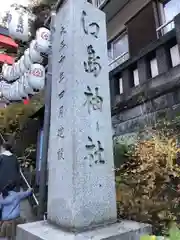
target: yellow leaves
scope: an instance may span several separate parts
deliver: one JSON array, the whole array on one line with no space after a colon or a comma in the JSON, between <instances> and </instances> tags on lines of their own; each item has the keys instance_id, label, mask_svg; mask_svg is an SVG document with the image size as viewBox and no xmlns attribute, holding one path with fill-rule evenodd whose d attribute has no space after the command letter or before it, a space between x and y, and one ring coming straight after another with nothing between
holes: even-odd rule
<instances>
[{"instance_id":1,"label":"yellow leaves","mask_svg":"<svg viewBox=\"0 0 180 240\"><path fill-rule=\"evenodd\" d=\"M121 180L122 181L119 185L118 191L120 191L119 206L120 206L122 215L137 221L150 222L158 228L161 228L166 223L170 221L175 221L180 218L180 213L178 208L178 204L180 199L180 191L171 179L180 178L180 166L176 164L176 157L180 150L176 145L176 138L170 134L166 136L158 132L153 132L152 138L148 140L144 141L139 140L136 145L132 154L131 160L120 168ZM128 184L122 184L123 181Z\"/></svg>"},{"instance_id":2,"label":"yellow leaves","mask_svg":"<svg viewBox=\"0 0 180 240\"><path fill-rule=\"evenodd\" d=\"M171 170L174 165L174 162L176 158L177 153L180 152L180 149L176 147L176 142L174 138L161 137L158 135L154 135L151 140L146 141L142 141L137 145L136 146L135 151L133 155L136 158L143 164L140 170L145 170L145 168L149 167L153 167L154 163L155 164L159 165L159 167L163 165ZM146 166L143 165L147 164L146 165Z\"/></svg>"},{"instance_id":3,"label":"yellow leaves","mask_svg":"<svg viewBox=\"0 0 180 240\"><path fill-rule=\"evenodd\" d=\"M139 239L142 240L157 240L157 237L153 235L151 236L150 236L147 235L143 236Z\"/></svg>"},{"instance_id":4,"label":"yellow leaves","mask_svg":"<svg viewBox=\"0 0 180 240\"><path fill-rule=\"evenodd\" d=\"M150 235L150 240L156 240L156 236L152 235L151 237Z\"/></svg>"}]
</instances>

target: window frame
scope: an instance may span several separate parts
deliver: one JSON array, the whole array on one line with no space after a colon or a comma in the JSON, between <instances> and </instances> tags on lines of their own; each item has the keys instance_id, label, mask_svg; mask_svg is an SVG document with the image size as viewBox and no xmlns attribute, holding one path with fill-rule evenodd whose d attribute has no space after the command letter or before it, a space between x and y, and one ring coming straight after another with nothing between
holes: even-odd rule
<instances>
[{"instance_id":1,"label":"window frame","mask_svg":"<svg viewBox=\"0 0 180 240\"><path fill-rule=\"evenodd\" d=\"M111 60L112 61L116 60L117 59L121 56L122 56L127 53L129 53L129 48L128 33L126 28L125 30L124 30L110 41L108 44L108 56ZM124 37L125 36L127 36L128 46L128 50L127 52L125 51L121 54L115 57L114 56L114 44Z\"/></svg>"},{"instance_id":2,"label":"window frame","mask_svg":"<svg viewBox=\"0 0 180 240\"><path fill-rule=\"evenodd\" d=\"M165 11L164 8L165 4L168 4L166 3L171 2L171 0L157 0L158 11L160 20L160 25L162 25L168 22L169 21L166 21Z\"/></svg>"}]
</instances>

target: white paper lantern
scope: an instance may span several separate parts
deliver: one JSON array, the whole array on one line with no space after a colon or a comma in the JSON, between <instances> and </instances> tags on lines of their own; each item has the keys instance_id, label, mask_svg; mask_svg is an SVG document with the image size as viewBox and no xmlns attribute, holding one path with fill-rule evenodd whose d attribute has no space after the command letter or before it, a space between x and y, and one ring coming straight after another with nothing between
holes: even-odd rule
<instances>
[{"instance_id":1,"label":"white paper lantern","mask_svg":"<svg viewBox=\"0 0 180 240\"><path fill-rule=\"evenodd\" d=\"M5 88L2 92L3 97L8 100L9 100L10 94L10 90L6 89Z\"/></svg>"},{"instance_id":2,"label":"white paper lantern","mask_svg":"<svg viewBox=\"0 0 180 240\"><path fill-rule=\"evenodd\" d=\"M1 92L3 89L6 89L11 85L9 84L8 83L4 81L0 81L0 88Z\"/></svg>"},{"instance_id":3,"label":"white paper lantern","mask_svg":"<svg viewBox=\"0 0 180 240\"><path fill-rule=\"evenodd\" d=\"M23 76L21 81L23 81L24 88L25 94L26 92L29 96L29 94L34 95L35 93L32 88L29 84L28 80L29 74L28 72L23 75L25 76Z\"/></svg>"},{"instance_id":4,"label":"white paper lantern","mask_svg":"<svg viewBox=\"0 0 180 240\"><path fill-rule=\"evenodd\" d=\"M26 68L26 70L30 70L29 69L32 64L32 62L30 56L29 48L25 50L24 55L24 64Z\"/></svg>"},{"instance_id":5,"label":"white paper lantern","mask_svg":"<svg viewBox=\"0 0 180 240\"><path fill-rule=\"evenodd\" d=\"M12 65L3 66L2 73L3 78L7 81L10 82L15 80L19 78L21 74L20 70L19 61L17 62Z\"/></svg>"},{"instance_id":6,"label":"white paper lantern","mask_svg":"<svg viewBox=\"0 0 180 240\"><path fill-rule=\"evenodd\" d=\"M11 84L6 83L8 82L2 81L0 83L0 87L3 97L4 97L8 100L9 100L10 90L10 88Z\"/></svg>"},{"instance_id":7,"label":"white paper lantern","mask_svg":"<svg viewBox=\"0 0 180 240\"><path fill-rule=\"evenodd\" d=\"M25 91L24 82L24 78L22 77L18 80L19 84L18 89L19 95L23 98L27 98L28 96L28 95Z\"/></svg>"},{"instance_id":8,"label":"white paper lantern","mask_svg":"<svg viewBox=\"0 0 180 240\"><path fill-rule=\"evenodd\" d=\"M24 56L22 56L19 61L20 72L22 76L27 70L26 67L24 63Z\"/></svg>"},{"instance_id":9,"label":"white paper lantern","mask_svg":"<svg viewBox=\"0 0 180 240\"><path fill-rule=\"evenodd\" d=\"M5 81L0 81L0 89L1 91L5 89L9 89L10 85L11 84L9 84Z\"/></svg>"},{"instance_id":10,"label":"white paper lantern","mask_svg":"<svg viewBox=\"0 0 180 240\"><path fill-rule=\"evenodd\" d=\"M6 63L5 62L2 66L2 74L5 70L6 71L8 64Z\"/></svg>"},{"instance_id":11,"label":"white paper lantern","mask_svg":"<svg viewBox=\"0 0 180 240\"><path fill-rule=\"evenodd\" d=\"M9 33L11 37L15 39L22 40L23 42L27 42L28 41L30 36L29 27L29 18L28 14L21 14L17 11L12 9L10 13L11 17L11 20L8 25Z\"/></svg>"},{"instance_id":12,"label":"white paper lantern","mask_svg":"<svg viewBox=\"0 0 180 240\"><path fill-rule=\"evenodd\" d=\"M7 81L12 81L13 80L12 75L12 65L4 64L3 63L2 70L2 74L3 78Z\"/></svg>"},{"instance_id":13,"label":"white paper lantern","mask_svg":"<svg viewBox=\"0 0 180 240\"><path fill-rule=\"evenodd\" d=\"M47 53L48 53L50 45L50 37L51 35L50 30L47 29L47 28L41 27L43 28L39 28L36 33L36 43L35 47L38 52Z\"/></svg>"},{"instance_id":14,"label":"white paper lantern","mask_svg":"<svg viewBox=\"0 0 180 240\"><path fill-rule=\"evenodd\" d=\"M11 65L9 73L9 81L11 81L15 80L14 69L12 65Z\"/></svg>"},{"instance_id":15,"label":"white paper lantern","mask_svg":"<svg viewBox=\"0 0 180 240\"><path fill-rule=\"evenodd\" d=\"M11 82L12 81L17 80L19 78L20 72L18 68L17 64L14 64L10 66L9 69L9 75L7 79L7 81Z\"/></svg>"},{"instance_id":16,"label":"white paper lantern","mask_svg":"<svg viewBox=\"0 0 180 240\"><path fill-rule=\"evenodd\" d=\"M21 4L13 3L15 4L11 4L9 8L8 7L9 12L15 11L19 13L20 14L24 14L22 15L27 14L28 14L29 18L32 19L33 22L35 20L35 16L32 12L31 8L24 8Z\"/></svg>"},{"instance_id":17,"label":"white paper lantern","mask_svg":"<svg viewBox=\"0 0 180 240\"><path fill-rule=\"evenodd\" d=\"M14 74L16 77L16 79L20 77L21 76L20 65L18 60L17 62L15 62L12 66L14 69Z\"/></svg>"},{"instance_id":18,"label":"white paper lantern","mask_svg":"<svg viewBox=\"0 0 180 240\"><path fill-rule=\"evenodd\" d=\"M16 100L17 96L16 86L17 82L16 82L12 84L11 85L9 91L10 92L9 99L9 100L14 101L12 100Z\"/></svg>"},{"instance_id":19,"label":"white paper lantern","mask_svg":"<svg viewBox=\"0 0 180 240\"><path fill-rule=\"evenodd\" d=\"M19 82L17 81L13 83L12 82L10 89L10 93L9 100L12 101L18 101L22 100L22 97L20 95L18 89L19 91Z\"/></svg>"},{"instance_id":20,"label":"white paper lantern","mask_svg":"<svg viewBox=\"0 0 180 240\"><path fill-rule=\"evenodd\" d=\"M39 90L38 91L43 89L45 84L45 70L43 66L39 64L33 64L30 69L29 73L28 82L31 87L35 90Z\"/></svg>"},{"instance_id":21,"label":"white paper lantern","mask_svg":"<svg viewBox=\"0 0 180 240\"><path fill-rule=\"evenodd\" d=\"M1 72L4 79L6 79L8 72L7 74L8 70L8 63L7 65L6 63L2 65L2 72Z\"/></svg>"},{"instance_id":22,"label":"white paper lantern","mask_svg":"<svg viewBox=\"0 0 180 240\"><path fill-rule=\"evenodd\" d=\"M30 60L34 63L42 63L43 59L39 52L37 51L35 47L36 45L36 40L33 40L30 44L29 52L30 58Z\"/></svg>"}]
</instances>

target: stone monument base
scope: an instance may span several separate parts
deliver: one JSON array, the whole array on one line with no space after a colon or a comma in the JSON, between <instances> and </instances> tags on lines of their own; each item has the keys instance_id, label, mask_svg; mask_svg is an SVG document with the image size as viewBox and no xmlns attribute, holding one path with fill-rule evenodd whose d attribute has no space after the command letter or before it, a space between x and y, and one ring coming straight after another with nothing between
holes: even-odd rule
<instances>
[{"instance_id":1,"label":"stone monument base","mask_svg":"<svg viewBox=\"0 0 180 240\"><path fill-rule=\"evenodd\" d=\"M140 236L144 235L152 233L151 232L151 226L147 224L143 224L131 221L124 221L107 226L84 232L78 233L74 233L66 232L53 225L50 224L46 221L39 221L41 222L36 222L20 225L18 227L16 240L76 240L74 239L83 240L99 240L103 239L114 240L118 239L123 240L140 240Z\"/></svg>"}]
</instances>

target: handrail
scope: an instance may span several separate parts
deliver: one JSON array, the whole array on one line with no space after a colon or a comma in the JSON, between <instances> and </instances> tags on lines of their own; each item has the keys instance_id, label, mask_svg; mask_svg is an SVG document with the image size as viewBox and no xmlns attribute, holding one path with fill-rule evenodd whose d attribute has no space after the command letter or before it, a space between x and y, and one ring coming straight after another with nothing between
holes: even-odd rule
<instances>
[{"instance_id":1,"label":"handrail","mask_svg":"<svg viewBox=\"0 0 180 240\"><path fill-rule=\"evenodd\" d=\"M165 23L156 29L157 33L159 31L170 24L170 23L174 22L174 19L171 20Z\"/></svg>"},{"instance_id":2,"label":"handrail","mask_svg":"<svg viewBox=\"0 0 180 240\"><path fill-rule=\"evenodd\" d=\"M28 188L32 188L31 187L24 175L20 167L20 172L21 176L26 184ZM39 205L39 203L34 193L32 195L36 203L36 205ZM5 140L2 134L0 132L0 136L5 143Z\"/></svg>"},{"instance_id":3,"label":"handrail","mask_svg":"<svg viewBox=\"0 0 180 240\"><path fill-rule=\"evenodd\" d=\"M21 169L20 168L20 173L22 177L28 188L32 188L31 187L24 175ZM34 193L32 195L34 200L36 203L36 205L39 205L39 203Z\"/></svg>"},{"instance_id":4,"label":"handrail","mask_svg":"<svg viewBox=\"0 0 180 240\"><path fill-rule=\"evenodd\" d=\"M173 19L163 24L159 27L156 29L157 34L159 34L160 30L161 31L170 24L174 22L174 17Z\"/></svg>"},{"instance_id":5,"label":"handrail","mask_svg":"<svg viewBox=\"0 0 180 240\"><path fill-rule=\"evenodd\" d=\"M128 54L130 53L128 52L126 52L122 54L110 62L109 65L110 66L116 62L120 59L127 55Z\"/></svg>"}]
</instances>

